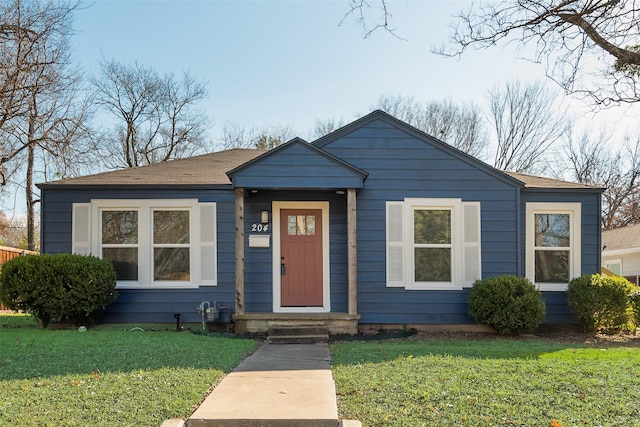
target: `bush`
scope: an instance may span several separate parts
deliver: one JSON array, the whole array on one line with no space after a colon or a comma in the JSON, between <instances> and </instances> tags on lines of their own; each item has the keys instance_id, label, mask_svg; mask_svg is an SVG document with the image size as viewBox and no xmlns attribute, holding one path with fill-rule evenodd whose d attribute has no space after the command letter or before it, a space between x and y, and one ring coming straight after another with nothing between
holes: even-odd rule
<instances>
[{"instance_id":1,"label":"bush","mask_svg":"<svg viewBox=\"0 0 640 427\"><path fill-rule=\"evenodd\" d=\"M634 319L634 323L636 328L640 327L640 289L636 289L630 296L631 309Z\"/></svg>"},{"instance_id":2,"label":"bush","mask_svg":"<svg viewBox=\"0 0 640 427\"><path fill-rule=\"evenodd\" d=\"M567 293L569 304L578 317L581 324L586 332L597 332L601 331L610 333L629 329L632 315L631 304L631 297L634 287L629 281L622 277L595 275L584 275L570 281Z\"/></svg>"},{"instance_id":3,"label":"bush","mask_svg":"<svg viewBox=\"0 0 640 427\"><path fill-rule=\"evenodd\" d=\"M545 317L545 304L541 297L541 292L526 278L506 275L475 281L468 297L468 305L469 313L478 323L487 325L492 327L499 333L523 332L530 331L538 327Z\"/></svg>"},{"instance_id":4,"label":"bush","mask_svg":"<svg viewBox=\"0 0 640 427\"><path fill-rule=\"evenodd\" d=\"M3 265L0 277L0 300L10 309L29 313L35 316L44 328L52 320L70 320L79 325L93 322L95 313L99 310L103 309L117 297L116 288L116 274L111 262L90 256L63 254L43 254L36 256L26 256L14 258Z\"/></svg>"}]
</instances>

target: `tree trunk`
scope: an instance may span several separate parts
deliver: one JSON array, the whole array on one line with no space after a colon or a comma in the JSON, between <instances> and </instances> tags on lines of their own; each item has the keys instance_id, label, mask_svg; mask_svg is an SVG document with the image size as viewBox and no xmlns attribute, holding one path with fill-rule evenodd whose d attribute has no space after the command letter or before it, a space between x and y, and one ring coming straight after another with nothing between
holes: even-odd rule
<instances>
[{"instance_id":1,"label":"tree trunk","mask_svg":"<svg viewBox=\"0 0 640 427\"><path fill-rule=\"evenodd\" d=\"M25 190L26 194L27 220L27 230L28 250L35 251L35 246L34 238L35 230L35 217L34 208L35 202L33 198L33 175L34 169L35 147L35 143L30 141L28 144L28 152L27 169Z\"/></svg>"}]
</instances>

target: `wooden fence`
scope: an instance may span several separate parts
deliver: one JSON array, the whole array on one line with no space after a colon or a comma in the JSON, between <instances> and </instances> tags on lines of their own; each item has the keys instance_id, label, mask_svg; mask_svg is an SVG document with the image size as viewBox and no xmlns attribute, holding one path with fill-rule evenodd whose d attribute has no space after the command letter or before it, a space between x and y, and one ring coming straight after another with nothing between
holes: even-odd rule
<instances>
[{"instance_id":1,"label":"wooden fence","mask_svg":"<svg viewBox=\"0 0 640 427\"><path fill-rule=\"evenodd\" d=\"M38 252L8 247L0 246L0 271L3 264L9 260L19 256L30 255L37 255L40 253ZM0 301L0 310L6 310L6 308Z\"/></svg>"}]
</instances>

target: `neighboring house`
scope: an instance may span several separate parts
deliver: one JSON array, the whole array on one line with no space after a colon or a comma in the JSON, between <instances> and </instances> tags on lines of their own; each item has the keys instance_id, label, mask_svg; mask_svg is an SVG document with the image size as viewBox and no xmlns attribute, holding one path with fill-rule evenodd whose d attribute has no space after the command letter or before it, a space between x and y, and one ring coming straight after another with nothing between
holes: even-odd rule
<instances>
[{"instance_id":1,"label":"neighboring house","mask_svg":"<svg viewBox=\"0 0 640 427\"><path fill-rule=\"evenodd\" d=\"M600 199L602 188L500 171L383 112L376 111L311 143L296 138L270 151L236 149L154 165L40 184L42 195L42 252L77 252L112 259L118 273L119 298L105 310L103 322L171 322L178 312L186 323L201 320L196 308L203 301L217 301L232 308L237 331L259 331L274 323L303 322L326 324L332 333L356 332L359 325L390 327L426 324L471 324L465 300L475 279L507 274L526 276L538 284L547 303L547 323L575 323L568 307L565 291L570 278L601 270Z\"/></svg>"},{"instance_id":2,"label":"neighboring house","mask_svg":"<svg viewBox=\"0 0 640 427\"><path fill-rule=\"evenodd\" d=\"M625 277L634 284L640 285L639 277L640 275L640 224L601 232L602 234L602 266L614 273Z\"/></svg>"}]
</instances>

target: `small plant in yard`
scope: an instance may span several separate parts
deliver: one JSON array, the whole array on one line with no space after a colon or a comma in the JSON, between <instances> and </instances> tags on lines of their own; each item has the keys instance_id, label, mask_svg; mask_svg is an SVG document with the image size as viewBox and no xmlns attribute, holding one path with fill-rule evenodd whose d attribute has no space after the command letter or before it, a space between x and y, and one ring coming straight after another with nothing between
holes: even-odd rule
<instances>
[{"instance_id":1,"label":"small plant in yard","mask_svg":"<svg viewBox=\"0 0 640 427\"><path fill-rule=\"evenodd\" d=\"M493 327L498 333L525 332L537 328L544 318L546 310L539 290L527 279L523 277L504 275L476 281L473 285L468 298L469 315L479 323Z\"/></svg>"},{"instance_id":2,"label":"small plant in yard","mask_svg":"<svg viewBox=\"0 0 640 427\"><path fill-rule=\"evenodd\" d=\"M3 265L0 277L0 299L9 309L26 312L35 316L44 328L52 320L69 319L78 325L92 323L94 314L99 310L103 309L117 297L116 288L116 273L110 261L89 256L66 254L43 254L38 256L26 256L14 258Z\"/></svg>"},{"instance_id":3,"label":"small plant in yard","mask_svg":"<svg viewBox=\"0 0 640 427\"><path fill-rule=\"evenodd\" d=\"M569 303L579 319L581 324L586 332L617 332L623 330L630 330L633 319L633 300L632 296L635 287L624 277L595 275L585 275L572 279L568 286L567 295Z\"/></svg>"}]
</instances>

